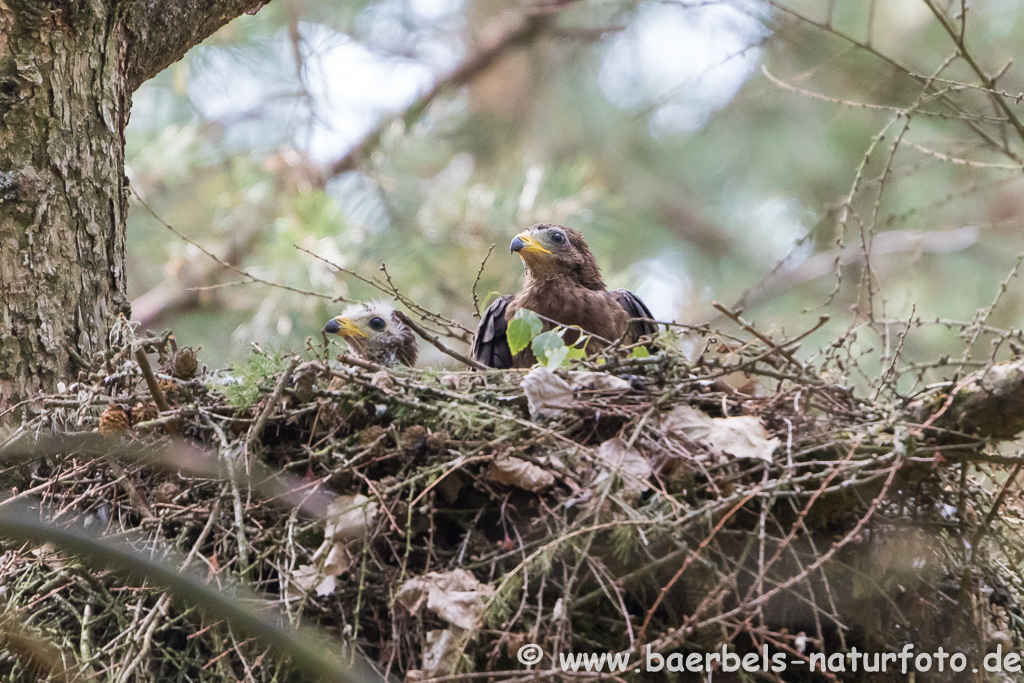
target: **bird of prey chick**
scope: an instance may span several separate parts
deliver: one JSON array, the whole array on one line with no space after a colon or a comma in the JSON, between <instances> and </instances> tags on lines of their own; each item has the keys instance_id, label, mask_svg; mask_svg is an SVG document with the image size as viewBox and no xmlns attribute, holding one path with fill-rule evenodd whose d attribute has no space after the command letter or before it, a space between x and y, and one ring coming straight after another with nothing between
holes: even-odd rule
<instances>
[{"instance_id":1,"label":"bird of prey chick","mask_svg":"<svg viewBox=\"0 0 1024 683\"><path fill-rule=\"evenodd\" d=\"M328 321L323 329L327 334L337 334L345 339L355 353L363 359L388 367L394 366L396 362L411 366L415 365L418 353L418 347L412 331L401 319L401 315L391 305L384 302L370 302L359 304L352 304L345 309L342 314Z\"/></svg>"},{"instance_id":2,"label":"bird of prey chick","mask_svg":"<svg viewBox=\"0 0 1024 683\"><path fill-rule=\"evenodd\" d=\"M564 336L565 344L572 344L579 336L572 327L576 327L593 336L586 346L589 354L622 337L628 343L637 342L641 336L656 334L657 327L648 308L636 295L624 289L609 291L604 284L596 261L579 231L561 225L542 223L518 234L511 242L510 250L521 257L526 270L522 291L515 296L505 295L495 300L484 313L473 340L473 358L486 365L494 368L529 367L536 361L529 347L513 357L506 336L507 323L523 308L570 328ZM545 319L545 330L555 326Z\"/></svg>"}]
</instances>

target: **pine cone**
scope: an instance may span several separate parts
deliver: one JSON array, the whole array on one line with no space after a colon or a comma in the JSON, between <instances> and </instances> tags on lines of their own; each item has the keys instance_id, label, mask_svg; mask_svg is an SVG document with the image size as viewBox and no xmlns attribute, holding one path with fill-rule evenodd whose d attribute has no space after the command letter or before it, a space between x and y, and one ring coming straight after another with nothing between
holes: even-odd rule
<instances>
[{"instance_id":1,"label":"pine cone","mask_svg":"<svg viewBox=\"0 0 1024 683\"><path fill-rule=\"evenodd\" d=\"M386 452L387 444L388 439L380 438L389 431L378 425L372 425L362 430L358 435L359 445L365 448L372 447L369 451L370 457L379 457Z\"/></svg>"},{"instance_id":2,"label":"pine cone","mask_svg":"<svg viewBox=\"0 0 1024 683\"><path fill-rule=\"evenodd\" d=\"M99 424L99 430L100 434L106 437L119 436L125 433L131 423L131 419L129 411L122 406L111 403L101 416Z\"/></svg>"},{"instance_id":3,"label":"pine cone","mask_svg":"<svg viewBox=\"0 0 1024 683\"><path fill-rule=\"evenodd\" d=\"M140 423L150 421L156 419L159 415L159 410L156 404L151 401L146 403L140 402L136 403L131 412L132 424L133 426Z\"/></svg>"},{"instance_id":4,"label":"pine cone","mask_svg":"<svg viewBox=\"0 0 1024 683\"><path fill-rule=\"evenodd\" d=\"M176 352L173 357L170 364L170 374L175 377L181 379L190 379L195 375L198 368L198 362L196 350L191 347L183 347Z\"/></svg>"},{"instance_id":5,"label":"pine cone","mask_svg":"<svg viewBox=\"0 0 1024 683\"><path fill-rule=\"evenodd\" d=\"M373 443L387 431L379 425L372 425L359 432L359 442L361 446L367 446Z\"/></svg>"},{"instance_id":6,"label":"pine cone","mask_svg":"<svg viewBox=\"0 0 1024 683\"><path fill-rule=\"evenodd\" d=\"M158 486L154 493L154 498L158 503L169 504L182 490L180 486L174 482L170 481L165 481Z\"/></svg>"},{"instance_id":7,"label":"pine cone","mask_svg":"<svg viewBox=\"0 0 1024 683\"><path fill-rule=\"evenodd\" d=\"M177 403L181 398L181 394L179 386L175 381L163 379L158 382L158 386L163 393L168 403L171 404Z\"/></svg>"},{"instance_id":8,"label":"pine cone","mask_svg":"<svg viewBox=\"0 0 1024 683\"><path fill-rule=\"evenodd\" d=\"M441 429L436 431L431 431L427 437L427 446L431 452L440 452L446 445L450 439L450 434L445 430Z\"/></svg>"},{"instance_id":9,"label":"pine cone","mask_svg":"<svg viewBox=\"0 0 1024 683\"><path fill-rule=\"evenodd\" d=\"M427 429L421 425L412 425L404 430L400 436L400 444L406 457L412 457L423 453L424 449L427 445Z\"/></svg>"}]
</instances>

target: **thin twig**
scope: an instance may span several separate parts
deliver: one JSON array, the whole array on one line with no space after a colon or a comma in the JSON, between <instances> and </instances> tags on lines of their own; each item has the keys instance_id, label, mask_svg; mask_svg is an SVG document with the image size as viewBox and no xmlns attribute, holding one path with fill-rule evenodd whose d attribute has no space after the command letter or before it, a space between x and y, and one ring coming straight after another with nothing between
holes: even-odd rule
<instances>
[{"instance_id":1,"label":"thin twig","mask_svg":"<svg viewBox=\"0 0 1024 683\"><path fill-rule=\"evenodd\" d=\"M136 198L161 225L189 244L195 247L205 255L219 264L224 268L236 273L246 278L251 282L263 284L275 288L295 293L327 300L335 300L335 297L308 290L304 290L263 279L226 262L198 243L188 237L163 220L147 202L132 187L131 191Z\"/></svg>"},{"instance_id":2,"label":"thin twig","mask_svg":"<svg viewBox=\"0 0 1024 683\"><path fill-rule=\"evenodd\" d=\"M412 329L422 338L443 353L469 366L479 370L487 370L488 368L480 363L444 345L439 339L413 320L407 315L400 311L395 310L395 313L398 318Z\"/></svg>"},{"instance_id":3,"label":"thin twig","mask_svg":"<svg viewBox=\"0 0 1024 683\"><path fill-rule=\"evenodd\" d=\"M481 317L479 299L476 290L488 259L496 245L497 244L492 243L484 257L479 267L471 289L474 308L474 317L479 318Z\"/></svg>"},{"instance_id":4,"label":"thin twig","mask_svg":"<svg viewBox=\"0 0 1024 683\"><path fill-rule=\"evenodd\" d=\"M273 412L283 393L284 389L291 377L293 371L299 362L299 356L292 356L289 361L288 365L283 372L267 402L256 421L250 428L246 437L246 444L249 445L259 440L268 418Z\"/></svg>"}]
</instances>

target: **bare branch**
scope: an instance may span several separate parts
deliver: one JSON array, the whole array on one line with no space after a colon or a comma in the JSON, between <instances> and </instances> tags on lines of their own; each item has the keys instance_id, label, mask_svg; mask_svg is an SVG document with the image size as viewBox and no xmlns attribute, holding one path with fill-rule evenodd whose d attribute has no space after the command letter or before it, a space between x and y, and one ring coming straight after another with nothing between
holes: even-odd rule
<instances>
[{"instance_id":1,"label":"bare branch","mask_svg":"<svg viewBox=\"0 0 1024 683\"><path fill-rule=\"evenodd\" d=\"M396 315L422 338L443 353L465 364L478 370L487 370L487 367L472 359L444 345L438 338L416 322L409 316L400 311L395 311Z\"/></svg>"},{"instance_id":2,"label":"bare branch","mask_svg":"<svg viewBox=\"0 0 1024 683\"><path fill-rule=\"evenodd\" d=\"M994 90L996 77L987 75L975 58L967 49L964 38L965 24L963 24L959 35L956 29L942 11L930 0L924 1L957 46L961 57L967 62L978 77L983 85ZM993 94L992 99L997 108L1005 114L1009 122L1024 141L1024 125L1006 101L997 95ZM961 17L963 22L966 15L966 9L963 9ZM1009 67L1008 63L1004 70Z\"/></svg>"},{"instance_id":3,"label":"bare branch","mask_svg":"<svg viewBox=\"0 0 1024 683\"><path fill-rule=\"evenodd\" d=\"M254 282L295 293L333 301L339 300L337 298L309 290L303 290L260 278L225 261L212 252L180 232L161 218L143 198L136 191L131 190L135 197L160 224L184 241L200 250L204 254L225 269L229 270L247 278L249 282Z\"/></svg>"},{"instance_id":4,"label":"bare branch","mask_svg":"<svg viewBox=\"0 0 1024 683\"><path fill-rule=\"evenodd\" d=\"M484 257L477 272L471 291L474 305L474 317L480 318L480 304L476 289L478 285L487 261L495 246L493 242Z\"/></svg>"},{"instance_id":5,"label":"bare branch","mask_svg":"<svg viewBox=\"0 0 1024 683\"><path fill-rule=\"evenodd\" d=\"M903 253L946 253L964 250L975 244L979 235L978 226L971 225L949 230L924 231L910 230L887 231L877 234L872 241L870 256ZM779 292L786 291L797 285L815 280L831 273L836 256L832 251L818 253L799 264L780 272L778 268L772 271L755 286L748 289L731 308L738 309L749 308L763 303ZM861 262L865 254L861 245L845 245L839 256L839 266L844 267Z\"/></svg>"},{"instance_id":6,"label":"bare branch","mask_svg":"<svg viewBox=\"0 0 1024 683\"><path fill-rule=\"evenodd\" d=\"M383 134L397 121L402 120L407 128L418 119L435 99L446 92L466 85L515 47L529 43L540 35L550 19L550 13L537 13L516 17L494 38L482 46L446 77L441 79L427 92L420 97L404 112L392 118L387 118L358 143L343 157L332 164L328 171L328 178L356 168L367 153L377 147ZM510 21L503 17L502 21Z\"/></svg>"}]
</instances>

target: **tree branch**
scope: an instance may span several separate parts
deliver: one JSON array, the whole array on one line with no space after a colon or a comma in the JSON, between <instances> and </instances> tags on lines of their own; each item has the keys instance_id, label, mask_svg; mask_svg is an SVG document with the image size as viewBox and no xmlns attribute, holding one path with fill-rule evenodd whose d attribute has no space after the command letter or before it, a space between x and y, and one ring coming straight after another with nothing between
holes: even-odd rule
<instances>
[{"instance_id":1,"label":"tree branch","mask_svg":"<svg viewBox=\"0 0 1024 683\"><path fill-rule=\"evenodd\" d=\"M999 440L1010 440L1024 429L1024 358L1013 361L998 363L968 376L951 388L937 395L930 395L916 400L908 408L908 416L923 424L922 429L932 426Z\"/></svg>"},{"instance_id":2,"label":"tree branch","mask_svg":"<svg viewBox=\"0 0 1024 683\"><path fill-rule=\"evenodd\" d=\"M127 55L126 72L129 90L134 91L144 82L183 57L186 52L233 19L244 13L253 14L270 0L131 0L124 25L127 33Z\"/></svg>"},{"instance_id":3,"label":"tree branch","mask_svg":"<svg viewBox=\"0 0 1024 683\"><path fill-rule=\"evenodd\" d=\"M252 251L259 236L259 231L255 225L246 225L229 235L217 245L209 248L209 252L217 257L204 260L191 260L183 264L179 272L166 278L163 282L132 300L132 319L144 329L158 325L162 318L172 311L190 310L199 306L201 299L200 288L215 285L219 280L218 275L229 268L238 268L246 255Z\"/></svg>"},{"instance_id":4,"label":"tree branch","mask_svg":"<svg viewBox=\"0 0 1024 683\"><path fill-rule=\"evenodd\" d=\"M867 257L908 252L913 254L932 253L949 253L967 249L978 241L979 229L975 226L964 226L956 229L927 231L909 230L894 230L878 233L867 252L860 244L845 245L839 255L839 266L844 267L862 262ZM747 289L737 302L733 304L732 309L748 309L771 300L778 293L788 291L798 285L835 273L836 255L834 251L825 251L811 256L802 262L784 269L777 267L765 276L755 285Z\"/></svg>"},{"instance_id":5,"label":"tree branch","mask_svg":"<svg viewBox=\"0 0 1024 683\"><path fill-rule=\"evenodd\" d=\"M551 11L544 13L533 13L512 17L506 16L499 19L507 25L483 44L450 74L440 80L402 113L394 117L388 117L358 143L344 156L331 165L327 175L332 177L356 168L365 153L377 147L383 135L395 121L402 120L408 128L414 123L437 97L446 92L466 85L486 70L512 49L530 42L540 35L549 22Z\"/></svg>"},{"instance_id":6,"label":"tree branch","mask_svg":"<svg viewBox=\"0 0 1024 683\"><path fill-rule=\"evenodd\" d=\"M936 6L932 0L925 0L925 3L956 45L960 54L979 78L983 86L994 91L997 77L989 76L967 48L965 43L966 17L966 12L962 10L961 19L961 28L959 34L941 10ZM1001 110L1023 141L1024 139L1024 125L1006 100L991 91L990 96L997 108Z\"/></svg>"}]
</instances>

